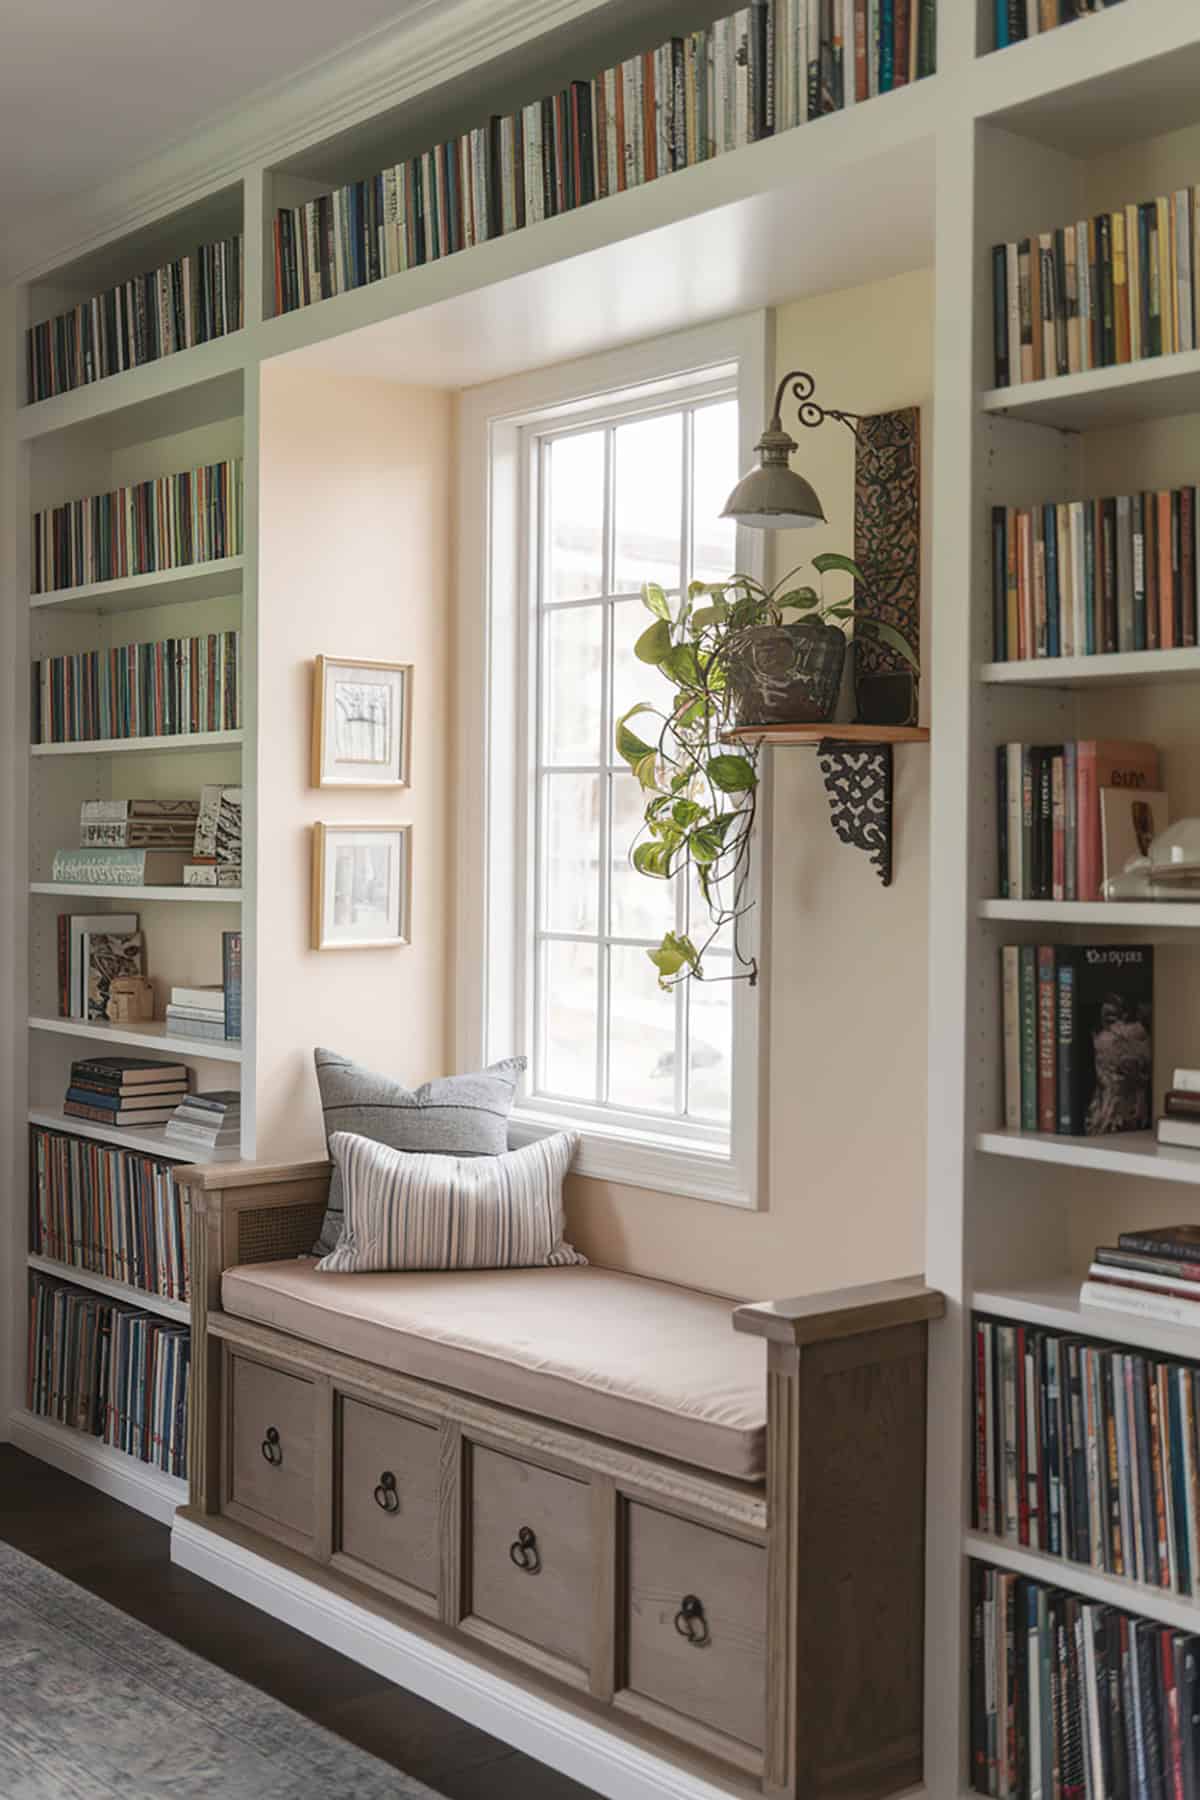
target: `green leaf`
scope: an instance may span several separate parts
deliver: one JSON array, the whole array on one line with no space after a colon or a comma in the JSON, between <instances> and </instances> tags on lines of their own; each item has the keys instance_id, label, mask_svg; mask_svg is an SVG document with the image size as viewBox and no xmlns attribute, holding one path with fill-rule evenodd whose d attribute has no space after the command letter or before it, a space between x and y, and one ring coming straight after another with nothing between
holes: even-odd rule
<instances>
[{"instance_id":1,"label":"green leaf","mask_svg":"<svg viewBox=\"0 0 1200 1800\"><path fill-rule=\"evenodd\" d=\"M797 610L804 610L818 603L820 595L811 587L807 586L790 591L779 598L775 604L780 608L793 608Z\"/></svg>"},{"instance_id":2,"label":"green leaf","mask_svg":"<svg viewBox=\"0 0 1200 1800\"><path fill-rule=\"evenodd\" d=\"M641 661L656 666L661 664L672 648L671 626L667 621L659 619L645 630L638 638L634 646L635 654Z\"/></svg>"},{"instance_id":3,"label":"green leaf","mask_svg":"<svg viewBox=\"0 0 1200 1800\"><path fill-rule=\"evenodd\" d=\"M671 985L671 978L679 976L685 967L697 971L699 964L699 956L691 940L683 934L667 933L658 948L646 952L659 974L659 986L665 989Z\"/></svg>"},{"instance_id":4,"label":"green leaf","mask_svg":"<svg viewBox=\"0 0 1200 1800\"><path fill-rule=\"evenodd\" d=\"M661 841L653 840L644 842L636 846L632 854L632 862L635 869L641 874L658 879L667 879L669 872L668 868L669 854L668 848Z\"/></svg>"},{"instance_id":5,"label":"green leaf","mask_svg":"<svg viewBox=\"0 0 1200 1800\"><path fill-rule=\"evenodd\" d=\"M830 605L824 609L825 617L830 618L849 618L854 616L855 610L853 600Z\"/></svg>"},{"instance_id":6,"label":"green leaf","mask_svg":"<svg viewBox=\"0 0 1200 1800\"><path fill-rule=\"evenodd\" d=\"M754 766L746 757L732 754L723 754L710 758L705 772L716 788L725 793L749 792L757 786L757 776Z\"/></svg>"},{"instance_id":7,"label":"green leaf","mask_svg":"<svg viewBox=\"0 0 1200 1800\"><path fill-rule=\"evenodd\" d=\"M631 761L631 769L644 791L656 793L660 790L657 777L658 765L658 757L654 751L648 749L644 755Z\"/></svg>"},{"instance_id":8,"label":"green leaf","mask_svg":"<svg viewBox=\"0 0 1200 1800\"><path fill-rule=\"evenodd\" d=\"M688 688L703 687L703 679L695 651L690 644L676 644L658 661L658 668L679 687Z\"/></svg>"},{"instance_id":9,"label":"green leaf","mask_svg":"<svg viewBox=\"0 0 1200 1800\"><path fill-rule=\"evenodd\" d=\"M669 623L671 615L665 593L659 585L654 583L645 583L641 591L642 602L655 617Z\"/></svg>"},{"instance_id":10,"label":"green leaf","mask_svg":"<svg viewBox=\"0 0 1200 1800\"><path fill-rule=\"evenodd\" d=\"M730 609L724 600L715 600L708 606L700 608L693 612L691 622L692 630L702 630L728 620Z\"/></svg>"},{"instance_id":11,"label":"green leaf","mask_svg":"<svg viewBox=\"0 0 1200 1800\"><path fill-rule=\"evenodd\" d=\"M920 673L919 660L903 635L887 622L870 618L861 618L857 626L860 631L865 629L877 635L883 643L903 657L916 674Z\"/></svg>"},{"instance_id":12,"label":"green leaf","mask_svg":"<svg viewBox=\"0 0 1200 1800\"><path fill-rule=\"evenodd\" d=\"M682 798L675 801L672 807L672 817L676 824L685 829L694 825L701 819L707 816L708 809L693 800Z\"/></svg>"},{"instance_id":13,"label":"green leaf","mask_svg":"<svg viewBox=\"0 0 1200 1800\"><path fill-rule=\"evenodd\" d=\"M615 744L618 755L633 767L643 758L654 753L652 747L631 732L623 722L618 722L615 735Z\"/></svg>"},{"instance_id":14,"label":"green leaf","mask_svg":"<svg viewBox=\"0 0 1200 1800\"><path fill-rule=\"evenodd\" d=\"M863 578L861 570L853 560L838 553L829 552L819 554L812 559L812 565L819 573L823 574L837 570L847 573L859 581Z\"/></svg>"}]
</instances>

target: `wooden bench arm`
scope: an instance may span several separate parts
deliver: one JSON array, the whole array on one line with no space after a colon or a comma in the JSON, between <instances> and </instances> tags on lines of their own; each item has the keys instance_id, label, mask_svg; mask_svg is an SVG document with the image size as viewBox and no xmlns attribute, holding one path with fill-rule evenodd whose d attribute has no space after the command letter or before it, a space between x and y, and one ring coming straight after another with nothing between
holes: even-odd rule
<instances>
[{"instance_id":1,"label":"wooden bench arm","mask_svg":"<svg viewBox=\"0 0 1200 1800\"><path fill-rule=\"evenodd\" d=\"M294 1163L271 1164L252 1162L233 1162L204 1165L191 1165L175 1170L175 1179L179 1185L194 1190L206 1192L275 1185L281 1183L328 1178L333 1166L327 1159Z\"/></svg>"},{"instance_id":2,"label":"wooden bench arm","mask_svg":"<svg viewBox=\"0 0 1200 1800\"><path fill-rule=\"evenodd\" d=\"M943 1293L925 1286L918 1278L905 1278L787 1299L742 1305L733 1312L734 1329L797 1348L943 1317L946 1302Z\"/></svg>"}]
</instances>

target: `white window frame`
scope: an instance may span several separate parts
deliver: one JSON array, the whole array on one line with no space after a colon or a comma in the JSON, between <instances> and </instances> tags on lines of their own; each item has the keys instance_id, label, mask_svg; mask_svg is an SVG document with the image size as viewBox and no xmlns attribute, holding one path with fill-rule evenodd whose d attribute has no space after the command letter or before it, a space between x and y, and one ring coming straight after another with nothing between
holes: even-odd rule
<instances>
[{"instance_id":1,"label":"white window frame","mask_svg":"<svg viewBox=\"0 0 1200 1800\"><path fill-rule=\"evenodd\" d=\"M768 397L770 315L757 313L469 390L459 398L459 432L457 677L458 817L454 1026L456 1066L464 1067L533 1048L523 929L528 886L535 873L523 830L530 810L533 759L529 752L530 550L537 504L529 482L530 427L558 425L601 412L608 418L668 399L672 391L689 390L697 397L733 377L739 398L741 467L749 467ZM729 1134L673 1131L675 1120L619 1122L604 1108L518 1099L510 1135L515 1144L569 1126L582 1136L575 1168L585 1176L749 1208L766 1206L766 996L761 979L734 983L731 1121ZM762 959L767 929L771 790L769 756L763 759L749 898L754 904L742 936L747 953ZM763 535L738 529L737 567L760 577L765 563Z\"/></svg>"}]
</instances>

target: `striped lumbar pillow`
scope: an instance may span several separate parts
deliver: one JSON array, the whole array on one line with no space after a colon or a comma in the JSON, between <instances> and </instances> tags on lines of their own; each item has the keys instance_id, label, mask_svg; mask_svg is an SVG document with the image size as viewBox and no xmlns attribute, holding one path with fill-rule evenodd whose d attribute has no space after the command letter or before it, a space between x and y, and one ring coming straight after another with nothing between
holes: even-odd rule
<instances>
[{"instance_id":1,"label":"striped lumbar pillow","mask_svg":"<svg viewBox=\"0 0 1200 1800\"><path fill-rule=\"evenodd\" d=\"M354 1133L399 1150L459 1157L499 1155L508 1149L508 1118L527 1059L520 1056L500 1061L479 1072L436 1079L412 1090L394 1078L373 1072L328 1049L318 1048L314 1056L327 1142L335 1132ZM342 1176L335 1162L325 1216L313 1254L323 1256L338 1246L343 1224Z\"/></svg>"},{"instance_id":2,"label":"striped lumbar pillow","mask_svg":"<svg viewBox=\"0 0 1200 1800\"><path fill-rule=\"evenodd\" d=\"M316 1265L320 1270L332 1272L471 1269L583 1264L587 1260L563 1240L562 1183L579 1139L572 1133L556 1134L494 1157L459 1157L399 1151L352 1133L334 1132L329 1147L342 1180L346 1220L339 1245Z\"/></svg>"}]
</instances>

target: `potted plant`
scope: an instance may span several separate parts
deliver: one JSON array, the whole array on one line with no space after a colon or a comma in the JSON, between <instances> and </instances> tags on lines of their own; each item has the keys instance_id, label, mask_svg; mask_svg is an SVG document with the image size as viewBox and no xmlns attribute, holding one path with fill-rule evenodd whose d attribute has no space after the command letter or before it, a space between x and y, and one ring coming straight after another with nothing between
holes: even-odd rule
<instances>
[{"instance_id":1,"label":"potted plant","mask_svg":"<svg viewBox=\"0 0 1200 1800\"><path fill-rule=\"evenodd\" d=\"M650 954L663 989L690 978L704 979L704 955L723 931L733 939L735 979L757 980L757 964L741 942L758 783L758 743L725 744L732 727L830 720L840 691L846 644L853 631L870 632L918 670L917 660L905 637L884 621L855 615L852 599L829 601L812 586L791 587L795 569L769 589L745 574L717 584L692 583L673 613L664 591L654 583L644 586L641 598L654 619L634 646L637 658L659 670L674 691L665 703L639 702L616 722L616 750L640 783L645 797L643 830L631 853L634 868L651 879L669 880L691 866L710 915L704 936L669 931ZM850 558L827 552L812 559L818 578L839 571L861 581L861 573ZM630 724L639 716L656 722L652 734Z\"/></svg>"}]
</instances>

